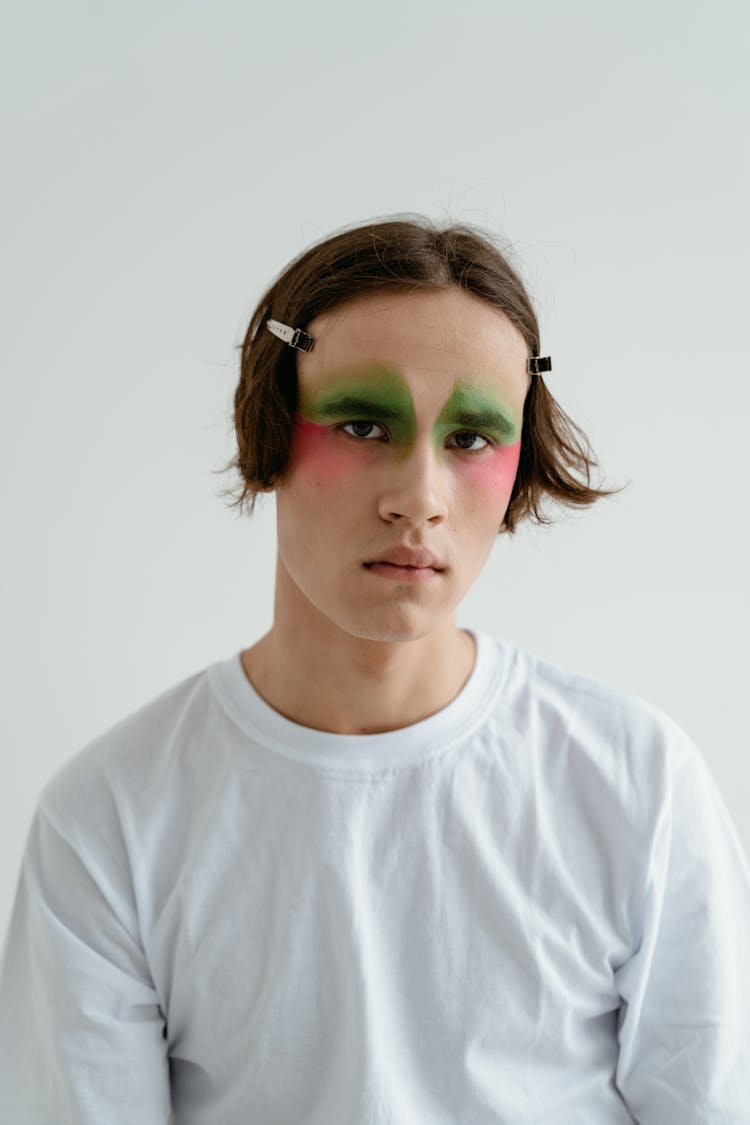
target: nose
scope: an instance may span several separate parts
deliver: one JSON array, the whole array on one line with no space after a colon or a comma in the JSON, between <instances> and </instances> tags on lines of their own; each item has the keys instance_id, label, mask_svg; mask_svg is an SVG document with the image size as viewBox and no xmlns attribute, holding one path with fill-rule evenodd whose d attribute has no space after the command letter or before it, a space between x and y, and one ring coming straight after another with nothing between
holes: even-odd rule
<instances>
[{"instance_id":1,"label":"nose","mask_svg":"<svg viewBox=\"0 0 750 1125\"><path fill-rule=\"evenodd\" d=\"M405 518L416 524L443 520L448 516L450 497L449 475L429 439L416 442L413 448L399 459L393 461L383 470L384 476L379 485L378 508L383 519Z\"/></svg>"}]
</instances>

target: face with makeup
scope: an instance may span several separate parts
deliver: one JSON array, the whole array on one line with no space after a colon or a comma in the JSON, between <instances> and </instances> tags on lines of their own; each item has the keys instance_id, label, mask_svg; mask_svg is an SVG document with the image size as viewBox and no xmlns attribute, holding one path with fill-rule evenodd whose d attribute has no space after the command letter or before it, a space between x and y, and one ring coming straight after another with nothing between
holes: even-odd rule
<instances>
[{"instance_id":1,"label":"face with makeup","mask_svg":"<svg viewBox=\"0 0 750 1125\"><path fill-rule=\"evenodd\" d=\"M276 488L278 547L276 602L277 623L334 643L344 637L381 642L414 641L436 632L455 633L454 611L482 569L497 539L518 469L524 400L532 378L525 369L529 348L513 322L479 299L456 287L447 290L367 294L316 318L306 327L316 341L311 353L297 353L298 405L289 470ZM433 552L443 569L426 581L402 582L374 573L364 565L401 543Z\"/></svg>"}]
</instances>

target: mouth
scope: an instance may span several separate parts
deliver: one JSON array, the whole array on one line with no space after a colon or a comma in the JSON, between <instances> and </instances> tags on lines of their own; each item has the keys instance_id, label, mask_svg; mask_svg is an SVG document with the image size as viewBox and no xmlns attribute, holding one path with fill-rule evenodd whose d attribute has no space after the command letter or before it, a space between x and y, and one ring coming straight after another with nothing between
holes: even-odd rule
<instances>
[{"instance_id":1,"label":"mouth","mask_svg":"<svg viewBox=\"0 0 750 1125\"><path fill-rule=\"evenodd\" d=\"M364 563L363 567L375 575L403 581L419 581L433 578L442 573L442 569L431 567L419 567L382 562Z\"/></svg>"},{"instance_id":2,"label":"mouth","mask_svg":"<svg viewBox=\"0 0 750 1125\"><path fill-rule=\"evenodd\" d=\"M382 560L377 560L373 562L362 564L366 567L379 566L391 566L398 569L419 570L432 570L436 572L440 572L442 568L430 567L418 567L406 564L397 564Z\"/></svg>"}]
</instances>

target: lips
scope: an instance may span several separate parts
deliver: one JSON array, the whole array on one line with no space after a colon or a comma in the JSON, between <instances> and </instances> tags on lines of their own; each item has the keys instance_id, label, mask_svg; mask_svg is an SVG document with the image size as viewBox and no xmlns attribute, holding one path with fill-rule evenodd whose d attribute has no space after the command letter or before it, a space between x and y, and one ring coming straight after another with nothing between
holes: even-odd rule
<instances>
[{"instance_id":1,"label":"lips","mask_svg":"<svg viewBox=\"0 0 750 1125\"><path fill-rule=\"evenodd\" d=\"M371 565L378 562L417 569L430 568L437 570L444 569L437 557L425 549L414 549L403 546L398 546L385 552L379 557L364 564Z\"/></svg>"},{"instance_id":2,"label":"lips","mask_svg":"<svg viewBox=\"0 0 750 1125\"><path fill-rule=\"evenodd\" d=\"M377 562L364 565L369 566L387 566L399 570L416 571L437 569L430 567L417 567L409 565L398 564L385 560L378 560Z\"/></svg>"}]
</instances>

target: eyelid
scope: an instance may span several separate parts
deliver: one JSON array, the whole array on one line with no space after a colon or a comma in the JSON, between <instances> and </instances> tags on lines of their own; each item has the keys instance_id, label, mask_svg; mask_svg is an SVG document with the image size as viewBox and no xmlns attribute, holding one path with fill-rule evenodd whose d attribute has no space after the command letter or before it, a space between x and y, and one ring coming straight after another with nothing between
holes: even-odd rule
<instances>
[{"instance_id":1,"label":"eyelid","mask_svg":"<svg viewBox=\"0 0 750 1125\"><path fill-rule=\"evenodd\" d=\"M483 451L488 448L496 446L500 444L490 436L479 431L468 428L454 430L450 436L454 436L454 434L469 434L480 437L488 443L487 446L477 450L463 450L459 447L459 451L471 454L484 452ZM383 424L372 419L362 418L355 418L336 424L333 428L337 431L343 431L344 427L353 424L363 424L371 426L378 426L387 433L387 427ZM346 436L351 437L354 441L367 442L370 438L357 437L348 433Z\"/></svg>"}]
</instances>

